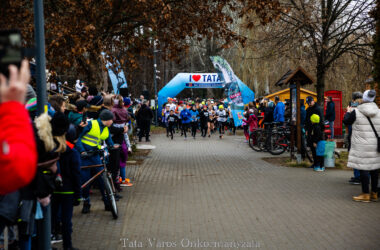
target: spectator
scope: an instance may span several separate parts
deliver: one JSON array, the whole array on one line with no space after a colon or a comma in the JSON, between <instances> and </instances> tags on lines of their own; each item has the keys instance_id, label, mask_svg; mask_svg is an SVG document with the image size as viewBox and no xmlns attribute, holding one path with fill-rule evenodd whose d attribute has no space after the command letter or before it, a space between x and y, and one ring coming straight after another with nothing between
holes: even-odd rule
<instances>
[{"instance_id":1,"label":"spectator","mask_svg":"<svg viewBox=\"0 0 380 250\"><path fill-rule=\"evenodd\" d=\"M344 116L343 122L346 126L348 131L347 142L348 140L348 153L350 150L351 146L352 126L349 121L352 112L347 112ZM347 108L348 111L350 107L352 111L358 107L358 106L362 101L363 94L360 92L354 92L352 95L352 100ZM354 175L349 181L349 183L354 185L358 185L361 183L360 176L360 171L356 169L353 169Z\"/></svg>"},{"instance_id":2,"label":"spectator","mask_svg":"<svg viewBox=\"0 0 380 250\"><path fill-rule=\"evenodd\" d=\"M307 146L312 147L313 141L312 143L311 132L313 126L311 122L311 116L314 114L318 115L320 119L319 120L320 126L322 130L324 128L323 117L323 113L321 108L318 103L315 102L313 97L309 96L306 98L306 102L309 106L306 110L305 128L306 132L307 140ZM314 159L316 158L315 151L312 150L313 158ZM314 167L315 163L312 163L314 164L310 167Z\"/></svg>"},{"instance_id":3,"label":"spectator","mask_svg":"<svg viewBox=\"0 0 380 250\"><path fill-rule=\"evenodd\" d=\"M334 137L334 130L335 112L335 104L333 101L331 96L327 97L326 96L327 103L325 119L326 120L326 124L329 124L329 127L331 131L331 137L329 138L333 139Z\"/></svg>"},{"instance_id":4,"label":"spectator","mask_svg":"<svg viewBox=\"0 0 380 250\"><path fill-rule=\"evenodd\" d=\"M145 101L142 105L136 116L140 128L139 141L140 142L142 141L142 137L146 136L145 137L146 139L146 143L150 141L149 137L151 121L153 118L153 112L149 106L149 101Z\"/></svg>"},{"instance_id":5,"label":"spectator","mask_svg":"<svg viewBox=\"0 0 380 250\"><path fill-rule=\"evenodd\" d=\"M84 86L83 81L77 80L76 79L76 83L75 88L76 92L81 93L81 91Z\"/></svg>"},{"instance_id":6,"label":"spectator","mask_svg":"<svg viewBox=\"0 0 380 250\"><path fill-rule=\"evenodd\" d=\"M59 95L54 95L49 98L49 102L51 106L54 110L56 112L60 112L64 113L66 107L65 98L63 96Z\"/></svg>"},{"instance_id":7,"label":"spectator","mask_svg":"<svg viewBox=\"0 0 380 250\"><path fill-rule=\"evenodd\" d=\"M20 71L13 65L9 67L9 79L7 80L4 75L0 75L0 165L0 194L6 194L14 191L28 184L34 177L36 170L37 156L35 140L31 122L28 114L23 105L24 104L27 90L27 85L30 79L29 64L27 60L23 60Z\"/></svg>"},{"instance_id":8,"label":"spectator","mask_svg":"<svg viewBox=\"0 0 380 250\"><path fill-rule=\"evenodd\" d=\"M362 192L360 195L352 197L354 201L364 202L377 201L378 197L377 192L378 176L380 165L380 157L378 139L376 135L380 132L380 110L374 102L377 93L373 90L366 90L363 95L363 103L358 105L357 109L348 108L347 112L350 113L345 121L348 124L352 125L352 131L351 146L347 166L356 169L360 170L360 175L362 187ZM371 194L369 190L369 174L371 177Z\"/></svg>"},{"instance_id":9,"label":"spectator","mask_svg":"<svg viewBox=\"0 0 380 250\"><path fill-rule=\"evenodd\" d=\"M320 123L319 116L315 114L313 114L310 119L312 126L310 132L309 139L310 137L310 147L312 152L314 165L314 171L316 171L320 172L325 170L324 165L324 160L323 156L317 156L316 151L319 142L323 140L323 134L322 129Z\"/></svg>"},{"instance_id":10,"label":"spectator","mask_svg":"<svg viewBox=\"0 0 380 250\"><path fill-rule=\"evenodd\" d=\"M274 122L278 122L281 126L284 123L285 119L284 120L285 107L284 103L280 101L279 97L277 95L275 98L275 102L276 106L274 110L273 117L274 115Z\"/></svg>"},{"instance_id":11,"label":"spectator","mask_svg":"<svg viewBox=\"0 0 380 250\"><path fill-rule=\"evenodd\" d=\"M273 116L274 110L274 103L270 101L269 103L266 103L266 106L264 110L264 119L263 121L265 128L269 128L270 126L269 124L265 125L265 123L272 123L274 120L274 114Z\"/></svg>"},{"instance_id":12,"label":"spectator","mask_svg":"<svg viewBox=\"0 0 380 250\"><path fill-rule=\"evenodd\" d=\"M103 99L102 95L100 95L96 87L89 87L89 97L92 97L87 99L91 99L89 100L88 101L89 105L97 106L101 106L103 103ZM93 119L97 119L99 115L99 113L94 111L88 111L87 114L88 117Z\"/></svg>"}]
</instances>

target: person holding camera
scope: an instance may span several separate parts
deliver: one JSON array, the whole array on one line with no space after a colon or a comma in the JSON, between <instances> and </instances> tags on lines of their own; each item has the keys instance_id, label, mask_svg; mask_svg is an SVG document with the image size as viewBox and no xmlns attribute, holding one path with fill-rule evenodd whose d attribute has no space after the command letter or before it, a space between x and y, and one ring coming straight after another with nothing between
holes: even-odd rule
<instances>
[{"instance_id":1,"label":"person holding camera","mask_svg":"<svg viewBox=\"0 0 380 250\"><path fill-rule=\"evenodd\" d=\"M20 69L13 65L9 66L9 76L8 80L3 74L0 74L0 195L8 194L30 183L35 176L37 164L37 152L35 139L31 121L29 115L24 106L25 99L27 91L27 85L30 79L29 64L27 60L23 60Z\"/></svg>"}]
</instances>

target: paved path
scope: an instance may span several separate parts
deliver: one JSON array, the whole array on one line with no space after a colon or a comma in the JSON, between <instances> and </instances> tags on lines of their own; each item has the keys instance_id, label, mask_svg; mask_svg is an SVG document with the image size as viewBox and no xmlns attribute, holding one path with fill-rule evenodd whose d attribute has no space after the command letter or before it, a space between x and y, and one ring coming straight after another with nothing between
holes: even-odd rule
<instances>
[{"instance_id":1,"label":"paved path","mask_svg":"<svg viewBox=\"0 0 380 250\"><path fill-rule=\"evenodd\" d=\"M214 247L242 249L249 246L265 249L380 249L380 203L363 204L351 201L351 196L360 192L359 186L348 185L347 181L351 175L350 171L329 170L323 173L316 173L309 169L289 168L273 166L259 159L267 154L253 152L240 137L227 136L223 141L216 138L208 139L184 140L176 134L174 141L170 141L163 135L154 135L151 143L156 146L142 166L130 167L129 175L134 175L134 187L125 189L122 194L127 197L119 202L121 217L116 221L111 219L110 213L104 211L98 195L94 195L92 212L88 215L80 215L80 208L75 208L74 223L74 246L83 249L189 249L217 249Z\"/></svg>"}]
</instances>

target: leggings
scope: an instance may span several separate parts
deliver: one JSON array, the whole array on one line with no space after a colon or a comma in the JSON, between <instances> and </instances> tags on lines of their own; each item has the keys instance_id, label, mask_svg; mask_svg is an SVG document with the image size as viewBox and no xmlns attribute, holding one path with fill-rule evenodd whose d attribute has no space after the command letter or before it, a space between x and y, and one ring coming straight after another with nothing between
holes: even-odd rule
<instances>
[{"instance_id":1,"label":"leggings","mask_svg":"<svg viewBox=\"0 0 380 250\"><path fill-rule=\"evenodd\" d=\"M225 133L225 122L219 122L219 134L222 135Z\"/></svg>"},{"instance_id":2,"label":"leggings","mask_svg":"<svg viewBox=\"0 0 380 250\"><path fill-rule=\"evenodd\" d=\"M186 139L187 135L186 133L188 129L190 124L188 123L182 123L182 131Z\"/></svg>"},{"instance_id":3,"label":"leggings","mask_svg":"<svg viewBox=\"0 0 380 250\"><path fill-rule=\"evenodd\" d=\"M197 121L193 121L192 123L191 121L192 135L194 138L196 135L198 124L198 122Z\"/></svg>"}]
</instances>

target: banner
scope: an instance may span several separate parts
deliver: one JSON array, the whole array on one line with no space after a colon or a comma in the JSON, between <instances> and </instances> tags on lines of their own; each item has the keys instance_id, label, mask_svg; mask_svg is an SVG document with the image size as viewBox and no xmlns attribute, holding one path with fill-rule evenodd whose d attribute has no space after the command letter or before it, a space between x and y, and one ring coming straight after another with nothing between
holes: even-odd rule
<instances>
[{"instance_id":1,"label":"banner","mask_svg":"<svg viewBox=\"0 0 380 250\"><path fill-rule=\"evenodd\" d=\"M225 88L228 101L231 103L231 110L234 120L235 126L237 127L242 125L243 114L244 110L244 104L243 100L242 93L239 87L238 80L231 67L226 60L219 56L211 56L210 58L214 66L221 74L224 80L225 84L224 88Z\"/></svg>"},{"instance_id":2,"label":"banner","mask_svg":"<svg viewBox=\"0 0 380 250\"><path fill-rule=\"evenodd\" d=\"M106 58L106 54L104 52L100 53L102 54L106 62L106 67L108 71L108 74L110 78L113 88L115 94L119 94L121 88L128 88L127 81L123 71L118 60L116 62L117 65L114 65L109 62Z\"/></svg>"}]
</instances>

